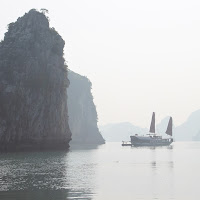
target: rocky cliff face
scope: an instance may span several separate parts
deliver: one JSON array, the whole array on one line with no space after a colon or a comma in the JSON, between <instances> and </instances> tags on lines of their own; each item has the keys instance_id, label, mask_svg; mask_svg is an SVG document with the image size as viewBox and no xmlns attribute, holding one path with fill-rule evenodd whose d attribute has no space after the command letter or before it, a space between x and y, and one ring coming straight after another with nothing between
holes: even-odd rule
<instances>
[{"instance_id":1,"label":"rocky cliff face","mask_svg":"<svg viewBox=\"0 0 200 200\"><path fill-rule=\"evenodd\" d=\"M67 149L71 138L71 134L68 123L67 96L66 89L69 84L67 77L67 70L64 64L63 52L64 42L60 35L54 29L49 27L49 22L45 14L32 10L19 19L15 23L11 23L8 27L8 31L5 35L4 39L0 44L0 150L28 150L51 149Z\"/></svg>"},{"instance_id":2,"label":"rocky cliff face","mask_svg":"<svg viewBox=\"0 0 200 200\"><path fill-rule=\"evenodd\" d=\"M97 125L97 115L96 108L93 101L93 97L91 93L91 83L87 78L80 75L71 71L69 71L68 75L70 81L70 85L68 91L68 95L69 123L72 134L72 143L81 144L103 144L104 140L100 133L98 128Z\"/></svg>"}]
</instances>

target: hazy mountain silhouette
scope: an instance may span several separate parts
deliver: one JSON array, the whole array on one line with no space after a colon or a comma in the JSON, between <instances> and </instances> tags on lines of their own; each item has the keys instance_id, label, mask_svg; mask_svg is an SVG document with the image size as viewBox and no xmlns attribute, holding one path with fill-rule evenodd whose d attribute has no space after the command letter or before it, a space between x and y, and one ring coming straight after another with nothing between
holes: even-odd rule
<instances>
[{"instance_id":1,"label":"hazy mountain silhouette","mask_svg":"<svg viewBox=\"0 0 200 200\"><path fill-rule=\"evenodd\" d=\"M104 137L106 141L115 142L119 142L123 140L125 140L129 141L130 139L130 135L136 134L142 135L148 133L149 129L139 127L132 124L128 122L125 122L121 123L109 124L102 126L99 127L99 128L103 137ZM173 131L173 138L177 141L199 141L200 139L200 110L196 110L198 111L193 112L184 123L177 127L174 126ZM159 124L156 125L156 132L158 135L162 135L164 137L168 136L165 134L169 120L170 116L166 116Z\"/></svg>"},{"instance_id":2,"label":"hazy mountain silhouette","mask_svg":"<svg viewBox=\"0 0 200 200\"><path fill-rule=\"evenodd\" d=\"M108 124L103 126L99 126L99 129L104 139L108 142L120 142L124 140L125 141L130 141L130 135L137 134L142 135L147 133L149 131L145 128L142 128L134 125L128 122L123 122L121 123L116 123Z\"/></svg>"},{"instance_id":3,"label":"hazy mountain silhouette","mask_svg":"<svg viewBox=\"0 0 200 200\"><path fill-rule=\"evenodd\" d=\"M196 141L200 141L200 131L199 131L196 136L195 135L193 139Z\"/></svg>"},{"instance_id":4,"label":"hazy mountain silhouette","mask_svg":"<svg viewBox=\"0 0 200 200\"><path fill-rule=\"evenodd\" d=\"M105 140L109 142L119 142L123 140L128 141L130 140L130 135L138 134L140 135L144 135L150 132L149 131L147 128L142 128L138 126L136 126L128 122L123 122L121 123L117 123L109 124L102 126L99 127L101 133ZM156 125L156 133L165 137L167 136L165 133L166 131L170 116L166 116L159 124Z\"/></svg>"},{"instance_id":5,"label":"hazy mountain silhouette","mask_svg":"<svg viewBox=\"0 0 200 200\"><path fill-rule=\"evenodd\" d=\"M182 125L178 126L175 130L175 134L174 134L176 142L177 141L187 141L198 140L198 135L200 135L199 130L200 132L200 110L196 110L198 111L193 112L189 117Z\"/></svg>"}]
</instances>

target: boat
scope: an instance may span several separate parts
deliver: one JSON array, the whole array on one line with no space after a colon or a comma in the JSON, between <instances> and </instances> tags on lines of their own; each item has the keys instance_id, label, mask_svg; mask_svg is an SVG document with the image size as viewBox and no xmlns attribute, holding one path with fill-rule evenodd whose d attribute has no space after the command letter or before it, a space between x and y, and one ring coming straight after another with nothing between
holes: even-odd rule
<instances>
[{"instance_id":1,"label":"boat","mask_svg":"<svg viewBox=\"0 0 200 200\"><path fill-rule=\"evenodd\" d=\"M152 117L149 133L145 136L140 136L137 134L133 135L135 136L130 136L131 140L131 145L134 146L166 146L170 145L173 141L172 134L172 125L173 127L172 117L170 117L168 124L167 129L165 133L170 136L172 137L168 138L163 138L155 133L155 112L153 112Z\"/></svg>"},{"instance_id":2,"label":"boat","mask_svg":"<svg viewBox=\"0 0 200 200\"><path fill-rule=\"evenodd\" d=\"M122 146L132 146L131 142L129 141L122 141Z\"/></svg>"}]
</instances>

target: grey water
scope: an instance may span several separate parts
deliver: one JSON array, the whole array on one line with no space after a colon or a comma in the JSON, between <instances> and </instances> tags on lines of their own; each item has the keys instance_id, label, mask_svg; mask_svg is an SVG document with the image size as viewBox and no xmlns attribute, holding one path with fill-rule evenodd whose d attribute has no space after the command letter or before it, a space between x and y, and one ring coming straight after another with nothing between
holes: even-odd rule
<instances>
[{"instance_id":1,"label":"grey water","mask_svg":"<svg viewBox=\"0 0 200 200\"><path fill-rule=\"evenodd\" d=\"M71 147L70 151L66 152L61 151L53 152L6 153L0 155L0 200L69 200L74 199L97 200L120 200L124 199L128 200L137 199L143 200L158 199L163 199L185 200L190 199L195 200L200 199L200 191L199 187L200 179L200 142L176 142L168 147L139 147L137 148L128 146L122 147L120 143L108 143L104 145L96 146L79 146Z\"/></svg>"}]
</instances>

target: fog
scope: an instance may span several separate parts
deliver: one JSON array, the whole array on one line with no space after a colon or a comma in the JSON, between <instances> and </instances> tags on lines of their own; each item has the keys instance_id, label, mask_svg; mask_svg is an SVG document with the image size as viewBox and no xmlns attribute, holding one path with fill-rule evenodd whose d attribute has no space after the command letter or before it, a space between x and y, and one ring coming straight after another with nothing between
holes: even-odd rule
<instances>
[{"instance_id":1,"label":"fog","mask_svg":"<svg viewBox=\"0 0 200 200\"><path fill-rule=\"evenodd\" d=\"M196 0L177 0L161 1L155 0L151 1L145 0L138 1L124 0L103 0L99 1L95 0L59 0L55 1L39 0L30 1L20 0L17 1L1 0L0 25L0 38L2 39L9 23L14 21L32 8L40 9L45 8L49 10L50 23L60 34L66 42L65 51L65 59L70 69L89 78L93 85L93 94L99 118L99 124L128 121L136 125L147 127L149 124L152 112L156 112L156 120L159 121L166 116L173 116L175 125L178 125L184 122L191 112L199 109L200 95L199 96L200 87L199 80L200 68L200 61L199 57L200 53L200 2Z\"/></svg>"}]
</instances>

